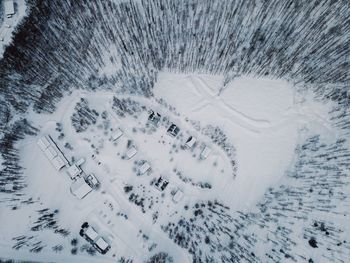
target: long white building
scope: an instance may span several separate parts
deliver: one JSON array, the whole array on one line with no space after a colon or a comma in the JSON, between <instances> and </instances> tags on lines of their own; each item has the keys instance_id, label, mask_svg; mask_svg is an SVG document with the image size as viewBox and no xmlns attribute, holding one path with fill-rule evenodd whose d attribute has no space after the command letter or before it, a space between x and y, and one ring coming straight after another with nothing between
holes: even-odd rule
<instances>
[{"instance_id":1,"label":"long white building","mask_svg":"<svg viewBox=\"0 0 350 263\"><path fill-rule=\"evenodd\" d=\"M40 138L37 142L37 144L47 158L50 162L55 168L58 172L60 170L69 163L65 156L63 154L49 135L44 135L44 136Z\"/></svg>"}]
</instances>

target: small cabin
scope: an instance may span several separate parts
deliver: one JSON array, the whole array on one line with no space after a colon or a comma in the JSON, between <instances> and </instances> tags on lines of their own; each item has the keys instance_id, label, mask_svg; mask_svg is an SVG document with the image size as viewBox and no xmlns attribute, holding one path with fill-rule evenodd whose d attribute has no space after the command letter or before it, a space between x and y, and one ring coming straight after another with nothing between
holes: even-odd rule
<instances>
[{"instance_id":1,"label":"small cabin","mask_svg":"<svg viewBox=\"0 0 350 263\"><path fill-rule=\"evenodd\" d=\"M208 157L212 151L212 149L210 147L206 146L205 145L200 155L201 160L202 159L204 159L208 158Z\"/></svg>"},{"instance_id":2,"label":"small cabin","mask_svg":"<svg viewBox=\"0 0 350 263\"><path fill-rule=\"evenodd\" d=\"M137 149L133 146L132 146L128 148L126 152L126 155L127 159L131 159L132 157L136 155L137 151Z\"/></svg>"},{"instance_id":3,"label":"small cabin","mask_svg":"<svg viewBox=\"0 0 350 263\"><path fill-rule=\"evenodd\" d=\"M161 176L160 176L156 182L155 183L155 187L160 191L164 191L169 183L168 181Z\"/></svg>"},{"instance_id":4,"label":"small cabin","mask_svg":"<svg viewBox=\"0 0 350 263\"><path fill-rule=\"evenodd\" d=\"M180 129L181 128L177 127L173 122L168 129L167 132L167 134L173 137L176 137L180 131Z\"/></svg>"},{"instance_id":5,"label":"small cabin","mask_svg":"<svg viewBox=\"0 0 350 263\"><path fill-rule=\"evenodd\" d=\"M185 147L189 149L193 148L196 142L196 138L192 137L194 136L188 136L190 137L186 140Z\"/></svg>"},{"instance_id":6,"label":"small cabin","mask_svg":"<svg viewBox=\"0 0 350 263\"><path fill-rule=\"evenodd\" d=\"M176 203L178 203L183 198L184 194L180 189L177 189L174 195L173 196L172 200Z\"/></svg>"},{"instance_id":7,"label":"small cabin","mask_svg":"<svg viewBox=\"0 0 350 263\"><path fill-rule=\"evenodd\" d=\"M151 169L151 167L149 163L147 162L146 162L142 164L139 170L140 174L142 175L144 174Z\"/></svg>"},{"instance_id":8,"label":"small cabin","mask_svg":"<svg viewBox=\"0 0 350 263\"><path fill-rule=\"evenodd\" d=\"M123 136L123 131L122 130L118 128L115 132L112 138L113 141L117 141L119 138Z\"/></svg>"},{"instance_id":9,"label":"small cabin","mask_svg":"<svg viewBox=\"0 0 350 263\"><path fill-rule=\"evenodd\" d=\"M161 118L161 115L158 113L151 110L148 118L148 121L154 125L157 126Z\"/></svg>"}]
</instances>

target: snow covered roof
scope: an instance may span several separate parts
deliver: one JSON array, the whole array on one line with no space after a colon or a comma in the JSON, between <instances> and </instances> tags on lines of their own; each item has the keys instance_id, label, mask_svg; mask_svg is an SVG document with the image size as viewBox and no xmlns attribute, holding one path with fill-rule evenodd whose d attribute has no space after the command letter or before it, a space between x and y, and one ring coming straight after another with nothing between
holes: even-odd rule
<instances>
[{"instance_id":1,"label":"snow covered roof","mask_svg":"<svg viewBox=\"0 0 350 263\"><path fill-rule=\"evenodd\" d=\"M48 137L46 136L44 136L40 138L37 142L37 143L41 150L45 150L46 148L50 146L50 142Z\"/></svg>"},{"instance_id":2,"label":"snow covered roof","mask_svg":"<svg viewBox=\"0 0 350 263\"><path fill-rule=\"evenodd\" d=\"M5 12L6 15L11 15L15 14L14 8L14 4L13 0L5 0L4 4Z\"/></svg>"},{"instance_id":3,"label":"snow covered roof","mask_svg":"<svg viewBox=\"0 0 350 263\"><path fill-rule=\"evenodd\" d=\"M51 160L53 160L57 155L57 151L53 148L55 147L49 146L48 148L44 150L45 153L47 157Z\"/></svg>"},{"instance_id":4,"label":"snow covered roof","mask_svg":"<svg viewBox=\"0 0 350 263\"><path fill-rule=\"evenodd\" d=\"M109 246L109 245L101 236L95 243L97 247L99 247L102 251L106 250Z\"/></svg>"},{"instance_id":5,"label":"snow covered roof","mask_svg":"<svg viewBox=\"0 0 350 263\"><path fill-rule=\"evenodd\" d=\"M167 132L168 134L174 137L176 137L180 130L179 126L178 128L173 122L168 129Z\"/></svg>"},{"instance_id":6,"label":"snow covered roof","mask_svg":"<svg viewBox=\"0 0 350 263\"><path fill-rule=\"evenodd\" d=\"M68 175L72 178L70 179L73 179L77 177L82 171L80 167L75 164L74 164L70 166L67 170Z\"/></svg>"},{"instance_id":7,"label":"snow covered roof","mask_svg":"<svg viewBox=\"0 0 350 263\"><path fill-rule=\"evenodd\" d=\"M200 155L202 159L206 159L210 154L212 150L210 147L207 146L206 145Z\"/></svg>"},{"instance_id":8,"label":"snow covered roof","mask_svg":"<svg viewBox=\"0 0 350 263\"><path fill-rule=\"evenodd\" d=\"M92 191L92 188L87 184L83 178L79 177L72 183L72 184L70 188L72 194L76 196L77 198L81 199L85 197L86 195Z\"/></svg>"},{"instance_id":9,"label":"snow covered roof","mask_svg":"<svg viewBox=\"0 0 350 263\"><path fill-rule=\"evenodd\" d=\"M137 152L136 148L133 146L132 146L127 150L126 155L128 158L129 159L131 159Z\"/></svg>"},{"instance_id":10,"label":"snow covered roof","mask_svg":"<svg viewBox=\"0 0 350 263\"><path fill-rule=\"evenodd\" d=\"M119 139L123 134L122 130L118 128L114 134L112 138L113 141L115 141Z\"/></svg>"},{"instance_id":11,"label":"snow covered roof","mask_svg":"<svg viewBox=\"0 0 350 263\"><path fill-rule=\"evenodd\" d=\"M194 145L196 141L196 139L192 136L190 136L187 140L185 146L188 148L192 148Z\"/></svg>"},{"instance_id":12,"label":"snow covered roof","mask_svg":"<svg viewBox=\"0 0 350 263\"><path fill-rule=\"evenodd\" d=\"M172 197L174 198L172 198L175 203L179 202L182 198L184 194L183 193L180 189L178 189L174 196Z\"/></svg>"},{"instance_id":13,"label":"snow covered roof","mask_svg":"<svg viewBox=\"0 0 350 263\"><path fill-rule=\"evenodd\" d=\"M140 173L143 174L147 172L151 167L148 162L145 162L140 168Z\"/></svg>"},{"instance_id":14,"label":"snow covered roof","mask_svg":"<svg viewBox=\"0 0 350 263\"><path fill-rule=\"evenodd\" d=\"M98 234L94 229L94 228L90 226L85 230L85 234L90 240L95 241L95 240L98 236Z\"/></svg>"},{"instance_id":15,"label":"snow covered roof","mask_svg":"<svg viewBox=\"0 0 350 263\"><path fill-rule=\"evenodd\" d=\"M60 170L62 168L66 165L66 160L64 160L61 156L57 156L57 157L53 159L51 163L52 163L56 170Z\"/></svg>"},{"instance_id":16,"label":"snow covered roof","mask_svg":"<svg viewBox=\"0 0 350 263\"><path fill-rule=\"evenodd\" d=\"M44 136L38 139L37 144L47 158L55 168L58 171L66 165L69 164L67 160L55 143L49 135L44 135Z\"/></svg>"}]
</instances>

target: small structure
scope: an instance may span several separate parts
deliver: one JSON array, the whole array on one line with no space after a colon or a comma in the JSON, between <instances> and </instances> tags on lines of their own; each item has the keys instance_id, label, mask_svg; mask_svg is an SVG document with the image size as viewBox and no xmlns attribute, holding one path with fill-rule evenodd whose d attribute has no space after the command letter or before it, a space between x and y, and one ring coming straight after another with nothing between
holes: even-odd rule
<instances>
[{"instance_id":1,"label":"small structure","mask_svg":"<svg viewBox=\"0 0 350 263\"><path fill-rule=\"evenodd\" d=\"M145 174L149 169L150 171L151 166L150 165L148 162L144 162L146 163L143 163L139 170L139 171L141 175Z\"/></svg>"},{"instance_id":2,"label":"small structure","mask_svg":"<svg viewBox=\"0 0 350 263\"><path fill-rule=\"evenodd\" d=\"M77 198L82 199L93 190L92 189L85 181L84 178L78 177L72 184L70 188L71 193L77 197Z\"/></svg>"},{"instance_id":3,"label":"small structure","mask_svg":"<svg viewBox=\"0 0 350 263\"><path fill-rule=\"evenodd\" d=\"M37 142L37 144L41 150L45 155L47 158L57 171L61 170L62 168L68 164L68 161L63 154L49 135L44 135L44 136L40 138Z\"/></svg>"},{"instance_id":4,"label":"small structure","mask_svg":"<svg viewBox=\"0 0 350 263\"><path fill-rule=\"evenodd\" d=\"M167 180L165 180L161 175L156 182L155 185L155 187L160 191L166 190L165 189L169 183Z\"/></svg>"},{"instance_id":5,"label":"small structure","mask_svg":"<svg viewBox=\"0 0 350 263\"><path fill-rule=\"evenodd\" d=\"M85 236L90 242L94 242L94 240L96 240L98 236L98 234L93 227L90 226L89 225L85 231Z\"/></svg>"},{"instance_id":6,"label":"small structure","mask_svg":"<svg viewBox=\"0 0 350 263\"><path fill-rule=\"evenodd\" d=\"M82 172L82 169L76 164L71 165L67 170L67 173L70 177L72 180L79 176Z\"/></svg>"},{"instance_id":7,"label":"small structure","mask_svg":"<svg viewBox=\"0 0 350 263\"><path fill-rule=\"evenodd\" d=\"M88 224L88 222L84 222L81 227L80 233L79 231L80 236L84 237L88 242L92 244L95 249L102 254L106 254L110 248L111 246L107 243L105 239L98 234L93 227Z\"/></svg>"},{"instance_id":8,"label":"small structure","mask_svg":"<svg viewBox=\"0 0 350 263\"><path fill-rule=\"evenodd\" d=\"M122 138L123 132L122 130L118 128L114 134L112 138L113 141L117 141L121 136Z\"/></svg>"},{"instance_id":9,"label":"small structure","mask_svg":"<svg viewBox=\"0 0 350 263\"><path fill-rule=\"evenodd\" d=\"M94 174L92 173L88 175L85 179L86 183L87 182L91 188L96 189L97 189L100 184L98 180Z\"/></svg>"},{"instance_id":10,"label":"small structure","mask_svg":"<svg viewBox=\"0 0 350 263\"><path fill-rule=\"evenodd\" d=\"M177 190L173 196L172 200L176 203L177 203L182 199L184 194L183 193L180 189L177 189Z\"/></svg>"},{"instance_id":11,"label":"small structure","mask_svg":"<svg viewBox=\"0 0 350 263\"><path fill-rule=\"evenodd\" d=\"M105 241L103 237L99 237L94 243L94 247L102 254L106 254L106 252L110 249L110 245Z\"/></svg>"},{"instance_id":12,"label":"small structure","mask_svg":"<svg viewBox=\"0 0 350 263\"><path fill-rule=\"evenodd\" d=\"M137 149L133 146L132 146L128 148L126 152L126 156L129 160L130 159L134 156L136 155L137 151Z\"/></svg>"},{"instance_id":13,"label":"small structure","mask_svg":"<svg viewBox=\"0 0 350 263\"><path fill-rule=\"evenodd\" d=\"M155 112L151 110L150 113L149 118L148 116L148 121L155 126L157 126L161 118L161 115L160 114Z\"/></svg>"},{"instance_id":14,"label":"small structure","mask_svg":"<svg viewBox=\"0 0 350 263\"><path fill-rule=\"evenodd\" d=\"M11 16L15 14L14 5L14 1L12 0L5 0L4 3L5 14L7 17L8 18L13 17Z\"/></svg>"},{"instance_id":15,"label":"small structure","mask_svg":"<svg viewBox=\"0 0 350 263\"><path fill-rule=\"evenodd\" d=\"M210 154L212 150L211 148L205 145L200 155L201 160L202 159L206 159Z\"/></svg>"},{"instance_id":16,"label":"small structure","mask_svg":"<svg viewBox=\"0 0 350 263\"><path fill-rule=\"evenodd\" d=\"M195 145L196 141L196 139L192 136L190 136L187 140L185 144L185 147L189 149L190 149Z\"/></svg>"},{"instance_id":17,"label":"small structure","mask_svg":"<svg viewBox=\"0 0 350 263\"><path fill-rule=\"evenodd\" d=\"M175 137L177 136L180 130L179 127L177 127L173 122L168 129L167 132L170 136Z\"/></svg>"}]
</instances>

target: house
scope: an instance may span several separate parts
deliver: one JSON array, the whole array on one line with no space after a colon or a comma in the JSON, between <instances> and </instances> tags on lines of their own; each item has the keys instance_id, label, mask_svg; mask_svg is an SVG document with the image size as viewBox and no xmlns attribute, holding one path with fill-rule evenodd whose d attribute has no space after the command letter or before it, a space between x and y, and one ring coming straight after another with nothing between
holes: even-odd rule
<instances>
[{"instance_id":1,"label":"house","mask_svg":"<svg viewBox=\"0 0 350 263\"><path fill-rule=\"evenodd\" d=\"M160 191L166 190L165 189L169 183L167 180L165 180L161 175L156 182L155 185L155 187Z\"/></svg>"},{"instance_id":2,"label":"house","mask_svg":"<svg viewBox=\"0 0 350 263\"><path fill-rule=\"evenodd\" d=\"M79 176L82 172L82 169L76 164L71 165L66 171L67 173L69 175L72 180Z\"/></svg>"},{"instance_id":3,"label":"house","mask_svg":"<svg viewBox=\"0 0 350 263\"><path fill-rule=\"evenodd\" d=\"M137 149L133 146L132 146L128 148L126 152L126 156L129 160L130 159L134 156L136 155L137 151Z\"/></svg>"},{"instance_id":4,"label":"house","mask_svg":"<svg viewBox=\"0 0 350 263\"><path fill-rule=\"evenodd\" d=\"M176 137L178 134L180 130L173 122L168 129L167 131L168 135L173 136L171 137Z\"/></svg>"},{"instance_id":5,"label":"house","mask_svg":"<svg viewBox=\"0 0 350 263\"><path fill-rule=\"evenodd\" d=\"M149 118L148 116L148 121L154 125L155 126L157 126L161 118L161 115L160 114L155 112L151 110L150 113Z\"/></svg>"},{"instance_id":6,"label":"house","mask_svg":"<svg viewBox=\"0 0 350 263\"><path fill-rule=\"evenodd\" d=\"M110 249L110 245L105 241L103 237L99 237L94 243L94 247L102 254L106 254L106 252Z\"/></svg>"},{"instance_id":7,"label":"house","mask_svg":"<svg viewBox=\"0 0 350 263\"><path fill-rule=\"evenodd\" d=\"M72 184L70 188L71 193L77 197L77 198L82 199L88 194L92 191L92 190L91 186L88 185L84 179L85 178L78 177L77 178Z\"/></svg>"},{"instance_id":8,"label":"house","mask_svg":"<svg viewBox=\"0 0 350 263\"><path fill-rule=\"evenodd\" d=\"M178 203L183 197L184 193L179 189L177 189L177 190L173 196L172 200L176 203Z\"/></svg>"},{"instance_id":9,"label":"house","mask_svg":"<svg viewBox=\"0 0 350 263\"><path fill-rule=\"evenodd\" d=\"M47 158L57 171L61 170L62 168L68 164L68 161L63 154L49 135L45 135L38 139L37 144L41 150Z\"/></svg>"},{"instance_id":10,"label":"house","mask_svg":"<svg viewBox=\"0 0 350 263\"><path fill-rule=\"evenodd\" d=\"M14 1L12 0L5 0L4 3L5 14L7 17L8 18L13 17L11 16L15 14L14 5Z\"/></svg>"},{"instance_id":11,"label":"house","mask_svg":"<svg viewBox=\"0 0 350 263\"><path fill-rule=\"evenodd\" d=\"M150 170L151 167L148 162L144 162L146 163L143 163L139 170L139 171L141 175L145 174L148 170Z\"/></svg>"},{"instance_id":12,"label":"house","mask_svg":"<svg viewBox=\"0 0 350 263\"><path fill-rule=\"evenodd\" d=\"M79 231L80 236L84 237L88 242L92 244L95 249L102 254L106 254L110 248L110 246L106 240L97 233L93 227L88 224L88 222L84 222L81 227L80 233Z\"/></svg>"},{"instance_id":13,"label":"house","mask_svg":"<svg viewBox=\"0 0 350 263\"><path fill-rule=\"evenodd\" d=\"M122 130L118 128L114 134L112 138L113 141L117 141L121 136L122 138L123 132Z\"/></svg>"},{"instance_id":14,"label":"house","mask_svg":"<svg viewBox=\"0 0 350 263\"><path fill-rule=\"evenodd\" d=\"M201 160L202 159L206 159L210 154L212 150L211 148L205 145L200 155Z\"/></svg>"},{"instance_id":15,"label":"house","mask_svg":"<svg viewBox=\"0 0 350 263\"><path fill-rule=\"evenodd\" d=\"M196 141L196 139L192 136L188 136L190 137L186 140L185 147L189 149L190 149L195 145Z\"/></svg>"}]
</instances>

